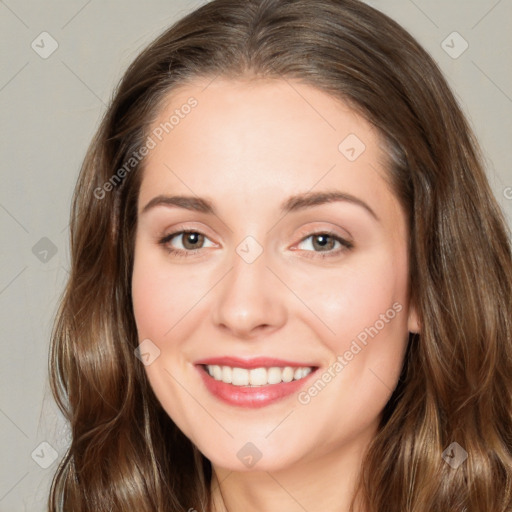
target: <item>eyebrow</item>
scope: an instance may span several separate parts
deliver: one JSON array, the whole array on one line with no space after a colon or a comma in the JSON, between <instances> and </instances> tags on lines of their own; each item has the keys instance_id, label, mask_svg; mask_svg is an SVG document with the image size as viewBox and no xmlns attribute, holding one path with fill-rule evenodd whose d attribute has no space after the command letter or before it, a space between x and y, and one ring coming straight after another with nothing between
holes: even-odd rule
<instances>
[{"instance_id":1,"label":"eyebrow","mask_svg":"<svg viewBox=\"0 0 512 512\"><path fill-rule=\"evenodd\" d=\"M288 213L300 211L312 207L334 202L346 202L354 204L361 207L367 211L375 220L379 221L379 218L372 208L365 202L357 197L343 192L335 191L328 191L324 192L310 192L294 195L285 200L280 207L281 213ZM176 207L198 212L218 216L212 202L204 198L193 196L186 196L176 195L172 196L164 195L159 195L150 200L141 211L141 215L158 206Z\"/></svg>"}]
</instances>

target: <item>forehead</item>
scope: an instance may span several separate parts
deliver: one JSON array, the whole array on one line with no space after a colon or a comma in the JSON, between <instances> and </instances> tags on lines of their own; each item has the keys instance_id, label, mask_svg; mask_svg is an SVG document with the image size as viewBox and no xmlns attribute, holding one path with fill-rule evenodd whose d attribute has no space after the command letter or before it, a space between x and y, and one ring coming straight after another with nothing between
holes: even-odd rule
<instances>
[{"instance_id":1,"label":"forehead","mask_svg":"<svg viewBox=\"0 0 512 512\"><path fill-rule=\"evenodd\" d=\"M235 81L217 78L212 82L197 82L178 89L168 95L150 132L156 145L145 159L139 203L149 200L155 194L167 192L216 196L220 199L241 197L246 205L252 201L270 200L275 197L317 189L335 188L351 194L363 196L370 200L381 199L388 193L384 168L385 156L379 135L375 128L341 101L313 87L288 80Z\"/></svg>"}]
</instances>

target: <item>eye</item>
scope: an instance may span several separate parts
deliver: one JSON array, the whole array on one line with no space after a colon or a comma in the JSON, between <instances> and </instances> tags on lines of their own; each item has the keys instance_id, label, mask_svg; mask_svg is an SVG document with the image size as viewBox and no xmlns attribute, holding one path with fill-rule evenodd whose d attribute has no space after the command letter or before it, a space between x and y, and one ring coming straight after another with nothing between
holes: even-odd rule
<instances>
[{"instance_id":1,"label":"eye","mask_svg":"<svg viewBox=\"0 0 512 512\"><path fill-rule=\"evenodd\" d=\"M319 257L323 258L338 255L353 248L353 244L347 240L330 231L323 231L310 234L302 239L299 244L299 248L307 253L307 257ZM185 257L196 254L200 249L205 248L204 244L206 240L210 240L202 233L195 230L180 230L166 235L159 240L159 244L165 247L168 252L178 257ZM301 248L301 244L309 245L313 250ZM171 243L176 239L180 245L177 247ZM210 247L215 246L211 241ZM306 243L311 239L312 243Z\"/></svg>"},{"instance_id":2,"label":"eye","mask_svg":"<svg viewBox=\"0 0 512 512\"><path fill-rule=\"evenodd\" d=\"M166 247L168 252L180 257L185 257L196 253L199 249L203 248L203 245L208 238L201 232L193 230L181 230L169 234L163 237L158 243ZM174 239L182 241L178 244L182 247L176 247L171 244ZM212 246L216 246L212 242Z\"/></svg>"},{"instance_id":3,"label":"eye","mask_svg":"<svg viewBox=\"0 0 512 512\"><path fill-rule=\"evenodd\" d=\"M318 232L310 234L301 240L299 247L300 248L301 243L313 248L314 250L304 249L306 252L323 253L318 255L308 254L307 257L319 257L323 258L332 256L336 256L344 252L353 248L353 244L347 240L337 235L336 233L327 231L328 232ZM306 242L311 238L311 243ZM338 247L335 249L337 243Z\"/></svg>"}]
</instances>

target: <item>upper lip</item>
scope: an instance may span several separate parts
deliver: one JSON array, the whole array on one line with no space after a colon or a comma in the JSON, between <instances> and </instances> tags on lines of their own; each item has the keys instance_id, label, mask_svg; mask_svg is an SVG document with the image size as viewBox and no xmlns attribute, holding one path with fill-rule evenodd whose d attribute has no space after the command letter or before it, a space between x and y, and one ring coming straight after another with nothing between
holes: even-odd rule
<instances>
[{"instance_id":1,"label":"upper lip","mask_svg":"<svg viewBox=\"0 0 512 512\"><path fill-rule=\"evenodd\" d=\"M274 358L262 357L243 359L235 357L214 357L210 358L207 358L196 361L195 365L211 365L226 366L249 369L264 367L314 367L315 365Z\"/></svg>"}]
</instances>

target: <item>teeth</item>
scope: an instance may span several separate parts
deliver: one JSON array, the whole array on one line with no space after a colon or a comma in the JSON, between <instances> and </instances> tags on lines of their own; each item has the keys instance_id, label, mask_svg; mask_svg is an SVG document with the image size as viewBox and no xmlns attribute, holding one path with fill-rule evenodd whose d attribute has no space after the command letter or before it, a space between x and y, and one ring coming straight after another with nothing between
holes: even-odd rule
<instances>
[{"instance_id":1,"label":"teeth","mask_svg":"<svg viewBox=\"0 0 512 512\"><path fill-rule=\"evenodd\" d=\"M267 384L267 372L266 368L257 368L255 369L251 369L249 372L249 381L252 386L259 386Z\"/></svg>"},{"instance_id":2,"label":"teeth","mask_svg":"<svg viewBox=\"0 0 512 512\"><path fill-rule=\"evenodd\" d=\"M282 373L282 378L284 382L290 382L293 380L294 376L294 370L290 367L285 367Z\"/></svg>"},{"instance_id":3,"label":"teeth","mask_svg":"<svg viewBox=\"0 0 512 512\"><path fill-rule=\"evenodd\" d=\"M223 374L222 370L220 366L214 366L213 369L213 377L217 380L221 380L223 375Z\"/></svg>"},{"instance_id":4,"label":"teeth","mask_svg":"<svg viewBox=\"0 0 512 512\"><path fill-rule=\"evenodd\" d=\"M234 367L236 368L232 368L232 384L236 386L247 386L249 383L249 371L245 369ZM215 379L218 380L220 379Z\"/></svg>"},{"instance_id":5,"label":"teeth","mask_svg":"<svg viewBox=\"0 0 512 512\"><path fill-rule=\"evenodd\" d=\"M226 383L231 383L232 381L232 368L227 366L223 366L222 369L222 378L217 380L221 380Z\"/></svg>"},{"instance_id":6,"label":"teeth","mask_svg":"<svg viewBox=\"0 0 512 512\"><path fill-rule=\"evenodd\" d=\"M277 384L281 382L282 382L282 372L281 368L277 367L270 367L268 371L268 384Z\"/></svg>"},{"instance_id":7,"label":"teeth","mask_svg":"<svg viewBox=\"0 0 512 512\"><path fill-rule=\"evenodd\" d=\"M216 365L206 365L207 372L216 380L236 386L259 386L275 384L283 382L290 382L293 380L299 380L305 377L312 371L312 367L298 367L300 368L285 367L255 368L250 370L242 368Z\"/></svg>"}]
</instances>

